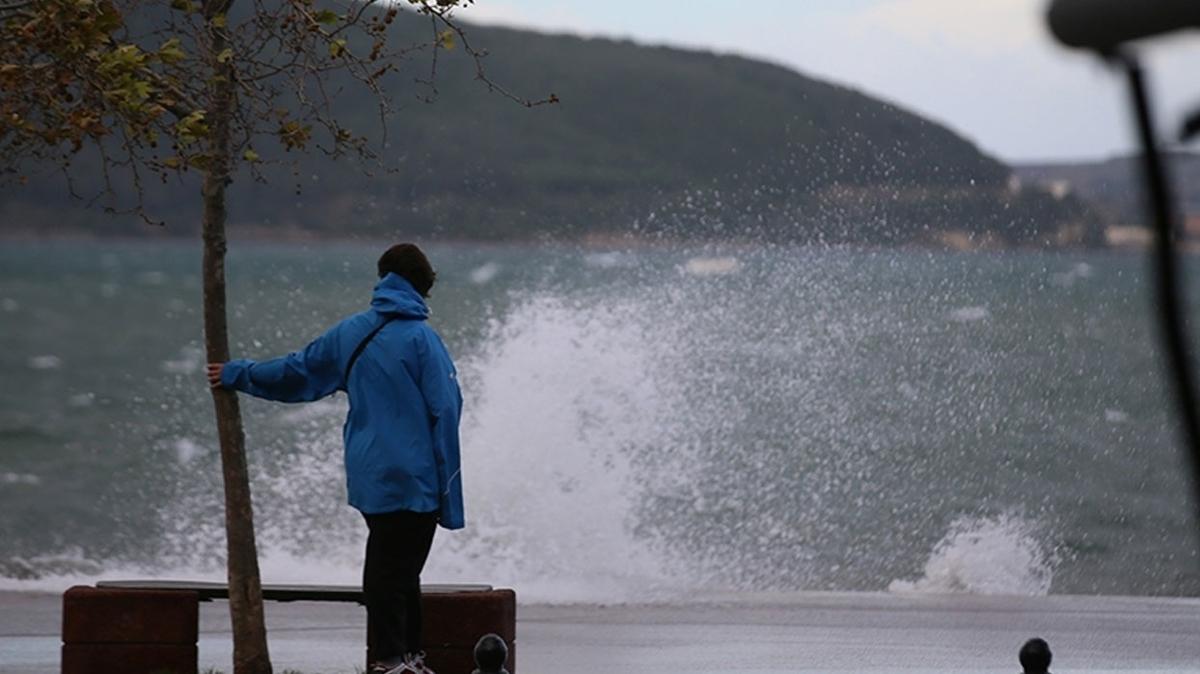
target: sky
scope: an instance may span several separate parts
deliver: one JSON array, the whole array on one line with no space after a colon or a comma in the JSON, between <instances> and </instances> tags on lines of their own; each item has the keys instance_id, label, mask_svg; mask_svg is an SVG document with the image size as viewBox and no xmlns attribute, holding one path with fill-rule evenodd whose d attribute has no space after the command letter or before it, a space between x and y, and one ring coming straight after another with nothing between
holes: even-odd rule
<instances>
[{"instance_id":1,"label":"sky","mask_svg":"<svg viewBox=\"0 0 1200 674\"><path fill-rule=\"evenodd\" d=\"M805 74L840 83L900 105L949 126L992 155L1009 162L1091 160L1129 151L1134 146L1125 83L1121 76L1089 55L1056 46L1045 27L1045 0L642 0L619 2L600 0L478 0L458 16L481 23L591 36L626 38L645 44L661 44L739 54L785 65ZM1200 30L1148 44L1142 47L1164 134L1176 135L1183 114L1200 106Z\"/></svg>"}]
</instances>

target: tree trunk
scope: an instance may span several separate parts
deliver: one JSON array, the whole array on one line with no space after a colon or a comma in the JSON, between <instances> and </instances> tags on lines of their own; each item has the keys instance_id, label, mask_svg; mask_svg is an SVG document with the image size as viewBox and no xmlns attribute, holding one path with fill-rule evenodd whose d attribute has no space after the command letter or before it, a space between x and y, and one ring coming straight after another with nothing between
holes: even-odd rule
<instances>
[{"instance_id":1,"label":"tree trunk","mask_svg":"<svg viewBox=\"0 0 1200 674\"><path fill-rule=\"evenodd\" d=\"M271 667L267 644L243 429L237 395L232 391L214 388L212 392L220 445L224 487L227 543L227 569L233 641L234 674L271 674ZM226 313L225 254L226 186L230 178L230 123L235 103L233 72L227 58L223 64L218 56L227 46L226 29L212 25L214 17L227 13L230 0L205 2L204 13L207 18L212 79L210 105L206 117L210 128L208 142L209 163L203 180L203 294L205 339L208 362L223 363L229 360Z\"/></svg>"}]
</instances>

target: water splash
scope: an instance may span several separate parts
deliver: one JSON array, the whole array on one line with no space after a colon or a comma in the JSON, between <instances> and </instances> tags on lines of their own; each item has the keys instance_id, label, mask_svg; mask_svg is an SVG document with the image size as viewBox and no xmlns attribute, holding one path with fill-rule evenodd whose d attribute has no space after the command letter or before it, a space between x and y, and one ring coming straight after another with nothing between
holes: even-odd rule
<instances>
[{"instance_id":1,"label":"water splash","mask_svg":"<svg viewBox=\"0 0 1200 674\"><path fill-rule=\"evenodd\" d=\"M969 594L1043 596L1049 594L1057 560L1040 542L1038 525L1015 514L1005 514L994 517L962 517L953 522L945 536L938 542L924 566L923 576L915 581L895 580L888 587L889 591L946 594Z\"/></svg>"},{"instance_id":2,"label":"water splash","mask_svg":"<svg viewBox=\"0 0 1200 674\"><path fill-rule=\"evenodd\" d=\"M1196 592L1180 566L1154 561L1186 558L1186 512L1165 508L1131 516L1119 540L1089 519L1128 478L1130 466L1154 465L1165 423L1156 389L1137 378L1152 369L1132 356L1069 348L1062 331L1074 326L1113 348L1148 343L1064 307L1041 261L983 271L1010 285L995 288L963 281L960 258L789 250L713 249L632 253L470 251L438 297L437 322L458 358L468 404L463 429L468 530L439 534L425 579L515 585L524 599L557 602L692 597L699 591L879 590L1024 593L1065 592ZM0 477L5 495L58 518L50 528L9 517L0 572L10 586L61 589L76 579L130 577L224 578L220 465L193 331L178 329L165 343L159 325L136 312L117 317L119 325L157 325L124 359L130 383L118 387L81 369L65 392L55 376L21 366L38 353L58 353L66 369L90 357L67 340L44 340L12 362L27 394L47 393L49 416L13 408L0 416L0 438L26 450L7 456L0 474L37 475L40 485ZM337 396L321 403L288 407L244 398L262 568L265 582L357 583L366 527L345 501L341 438L346 400ZM354 282L335 274L303 288L285 280L314 259L307 255L241 292L234 308L247 356L275 355L344 314ZM1058 564L1040 546L1048 520L1103 552ZM1119 319L1135 307L1099 296L1114 261L1104 259L1092 280L1071 289ZM1100 448L1104 459L1091 480L1048 489L1027 488L1043 476L1077 475ZM687 274L688 260L723 258L736 253L737 273ZM1020 507L1025 517L951 519L965 511L993 513ZM492 263L502 271L484 285L471 284L470 273ZM1172 472L1146 477L1155 492L1170 493ZM1065 402L1035 392L1074 391Z\"/></svg>"},{"instance_id":3,"label":"water splash","mask_svg":"<svg viewBox=\"0 0 1200 674\"><path fill-rule=\"evenodd\" d=\"M991 313L987 307L981 306L969 306L956 309L949 314L952 321L964 323L975 322L985 320L991 317Z\"/></svg>"},{"instance_id":4,"label":"water splash","mask_svg":"<svg viewBox=\"0 0 1200 674\"><path fill-rule=\"evenodd\" d=\"M685 581L671 577L651 542L636 533L640 485L633 478L629 453L641 447L634 443L664 437L663 416L679 406L656 378L656 349L646 332L646 307L634 300L601 302L542 292L525 298L487 326L481 348L459 359L460 378L466 397L462 430L467 529L456 532L439 531L424 577L425 582L480 582L521 588L523 601L619 601L682 593ZM264 582L358 583L366 531L360 517L345 504L340 427L346 411L343 397L304 406L273 408L253 432L271 439L255 462L254 494ZM213 498L220 484L190 476L180 482L175 502L164 514L157 564L139 575L220 579L224 538ZM217 450L189 444L188 463ZM139 564L122 567L137 572Z\"/></svg>"},{"instance_id":5,"label":"water splash","mask_svg":"<svg viewBox=\"0 0 1200 674\"><path fill-rule=\"evenodd\" d=\"M669 583L659 559L634 535L633 484L627 452L632 439L656 435L657 406L666 403L653 376L653 353L636 317L643 309L630 301L586 306L546 293L521 304L502 321L492 322L482 351L462 363L462 383L469 396L463 430L468 529L461 533L440 536L432 556L431 572L450 581L491 579L525 588L526 596L548 600L566 598L614 601L647 593Z\"/></svg>"}]
</instances>

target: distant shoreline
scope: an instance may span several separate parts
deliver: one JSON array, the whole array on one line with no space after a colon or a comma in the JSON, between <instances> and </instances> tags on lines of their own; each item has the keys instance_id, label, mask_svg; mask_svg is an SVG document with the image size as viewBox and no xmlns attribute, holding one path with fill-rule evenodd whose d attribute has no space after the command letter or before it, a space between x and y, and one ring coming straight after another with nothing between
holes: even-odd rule
<instances>
[{"instance_id":1,"label":"distant shoreline","mask_svg":"<svg viewBox=\"0 0 1200 674\"><path fill-rule=\"evenodd\" d=\"M576 238L533 237L525 238L415 237L417 241L438 245L468 245L484 247L541 246L568 246L593 250L646 250L672 248L698 248L745 249L766 245L837 249L938 251L975 253L1036 251L1053 252L1087 251L1144 252L1145 247L1108 245L1089 246L1074 244L1039 246L1005 244L992 239L977 241L954 236L954 231L936 232L930 240L888 244L865 242L841 242L837 243L801 242L764 244L751 240L714 240L658 237L639 237L620 234L597 234ZM51 231L21 230L0 230L0 243L106 242L127 244L156 243L200 244L199 234L158 233L147 225L148 231L142 234L120 233L107 234L79 228L59 229ZM255 227L239 227L235 225L229 228L228 240L232 244L272 244L291 245L321 243L384 245L396 240L373 234L364 236L338 235L308 230ZM1200 247L1184 245L1181 250L1188 253L1200 252Z\"/></svg>"}]
</instances>

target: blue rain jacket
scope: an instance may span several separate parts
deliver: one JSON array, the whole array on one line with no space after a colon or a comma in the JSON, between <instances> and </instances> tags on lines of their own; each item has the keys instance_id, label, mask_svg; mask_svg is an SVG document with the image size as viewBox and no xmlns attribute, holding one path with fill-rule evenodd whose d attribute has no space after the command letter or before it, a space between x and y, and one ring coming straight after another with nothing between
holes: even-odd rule
<instances>
[{"instance_id":1,"label":"blue rain jacket","mask_svg":"<svg viewBox=\"0 0 1200 674\"><path fill-rule=\"evenodd\" d=\"M370 310L345 318L302 350L269 361L233 360L224 365L221 385L262 398L283 402L312 402L344 389L349 396L349 411L344 427L345 462L349 504L367 515L402 510L439 513L439 525L451 530L465 526L460 465L459 424L463 402L453 361L437 333L426 322L430 311L419 293L402 277L389 273L376 284ZM360 342L377 326L387 323L363 349L346 379L346 365Z\"/></svg>"}]
</instances>

